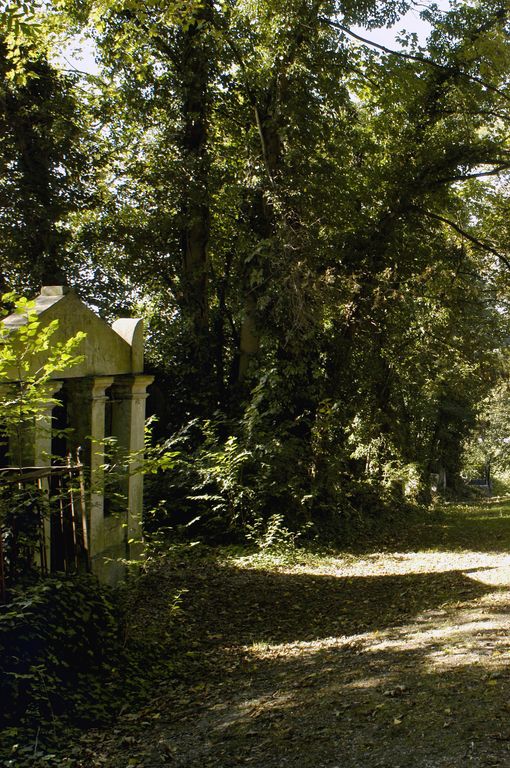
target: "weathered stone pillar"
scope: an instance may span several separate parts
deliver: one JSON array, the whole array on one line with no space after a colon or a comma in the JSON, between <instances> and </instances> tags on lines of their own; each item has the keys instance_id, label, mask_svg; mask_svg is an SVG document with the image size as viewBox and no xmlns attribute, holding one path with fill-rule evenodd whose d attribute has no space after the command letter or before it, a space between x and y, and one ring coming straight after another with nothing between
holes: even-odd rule
<instances>
[{"instance_id":1,"label":"weathered stone pillar","mask_svg":"<svg viewBox=\"0 0 510 768\"><path fill-rule=\"evenodd\" d=\"M118 447L129 455L128 471L123 483L123 490L127 503L127 537L129 558L133 559L141 555L142 549L141 538L142 540L141 521L143 502L143 476L140 470L143 459L145 420L145 402L147 398L147 386L151 384L155 377L143 375L117 377L112 389L113 397L112 435L117 439Z\"/></svg>"},{"instance_id":2,"label":"weathered stone pillar","mask_svg":"<svg viewBox=\"0 0 510 768\"><path fill-rule=\"evenodd\" d=\"M72 380L68 381L69 399L69 417L73 428L70 437L70 444L74 448L73 453L80 447L82 451L82 461L88 469L87 478L87 499L89 530L89 547L92 569L96 573L101 570L104 550L104 514L103 473L102 467L105 459L104 441L105 437L105 405L108 399L105 392L113 384L113 377L101 376Z\"/></svg>"}]
</instances>

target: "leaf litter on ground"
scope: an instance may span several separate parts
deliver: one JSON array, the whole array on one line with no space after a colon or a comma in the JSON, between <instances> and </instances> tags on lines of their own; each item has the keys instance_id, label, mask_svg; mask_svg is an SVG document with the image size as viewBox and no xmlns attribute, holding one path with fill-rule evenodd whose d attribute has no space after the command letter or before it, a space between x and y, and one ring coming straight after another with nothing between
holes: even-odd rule
<instances>
[{"instance_id":1,"label":"leaf litter on ground","mask_svg":"<svg viewBox=\"0 0 510 768\"><path fill-rule=\"evenodd\" d=\"M414 523L391 547L358 553L317 554L304 551L273 559L202 548L193 557L167 558L150 577L150 591L141 597L140 611L133 610L132 636L158 627L173 595L179 594L179 607L166 641L173 660L155 688L152 699L137 711L122 713L113 729L84 733L82 759L72 768L155 768L159 766L229 768L247 765L259 768L439 768L510 764L510 730L508 711L510 693L510 502L501 503L495 527L487 523L496 501L447 508L443 515Z\"/></svg>"}]
</instances>

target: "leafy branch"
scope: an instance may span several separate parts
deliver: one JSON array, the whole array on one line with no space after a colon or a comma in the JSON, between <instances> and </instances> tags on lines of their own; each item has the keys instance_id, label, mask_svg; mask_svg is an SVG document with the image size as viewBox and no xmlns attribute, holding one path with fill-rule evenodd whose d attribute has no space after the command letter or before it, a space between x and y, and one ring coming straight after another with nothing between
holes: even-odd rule
<instances>
[{"instance_id":1,"label":"leafy branch","mask_svg":"<svg viewBox=\"0 0 510 768\"><path fill-rule=\"evenodd\" d=\"M382 51L387 54L395 56L401 59L417 62L437 69L443 71L446 75L456 76L478 84L484 88L496 94L505 100L510 102L510 96L499 88L488 82L484 79L475 75L470 74L460 68L449 65L443 64L429 57L416 54L412 54L392 49L384 45L368 39L355 32L348 27L334 20L321 16L320 21L333 28L341 31L366 45Z\"/></svg>"},{"instance_id":2,"label":"leafy branch","mask_svg":"<svg viewBox=\"0 0 510 768\"><path fill-rule=\"evenodd\" d=\"M445 224L451 228L467 240L478 247L493 255L505 265L510 271L510 260L508 259L492 245L483 241L471 234L466 230L450 219L426 209L417 206L413 206L414 210L418 211L427 217Z\"/></svg>"}]
</instances>

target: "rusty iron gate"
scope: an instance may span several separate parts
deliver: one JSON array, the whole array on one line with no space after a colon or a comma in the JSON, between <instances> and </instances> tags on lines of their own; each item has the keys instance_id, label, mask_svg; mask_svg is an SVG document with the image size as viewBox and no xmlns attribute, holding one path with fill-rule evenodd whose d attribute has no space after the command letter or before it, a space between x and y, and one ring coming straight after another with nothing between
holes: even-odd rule
<instances>
[{"instance_id":1,"label":"rusty iron gate","mask_svg":"<svg viewBox=\"0 0 510 768\"><path fill-rule=\"evenodd\" d=\"M66 464L46 467L0 468L0 481L4 507L7 501L7 513L0 522L0 601L5 602L7 598L7 587L15 583L20 564L30 561L32 567L44 576L50 573L63 572L67 574L90 571L88 536L88 525L85 501L84 468L80 462L73 463L69 457ZM10 497L15 507L15 498L21 498L25 506L30 508L34 530L32 538L27 542L24 538L16 514L9 514L8 505Z\"/></svg>"}]
</instances>

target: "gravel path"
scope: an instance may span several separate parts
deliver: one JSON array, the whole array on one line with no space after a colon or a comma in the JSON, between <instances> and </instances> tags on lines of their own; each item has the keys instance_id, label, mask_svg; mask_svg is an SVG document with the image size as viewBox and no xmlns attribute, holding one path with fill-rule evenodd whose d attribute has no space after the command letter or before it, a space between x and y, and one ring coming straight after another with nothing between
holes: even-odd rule
<instances>
[{"instance_id":1,"label":"gravel path","mask_svg":"<svg viewBox=\"0 0 510 768\"><path fill-rule=\"evenodd\" d=\"M445 516L411 528L401 542L389 542L389 551L333 557L306 556L293 565L246 558L196 559L165 565L155 579L151 602L141 607L141 625L158 620L170 594L183 590L178 633L187 640L180 650L181 667L160 685L149 706L137 712L124 712L115 729L86 735L83 745L83 768L186 768L251 766L255 768L445 768L510 765L510 545L510 503L497 501L474 507L450 508Z\"/></svg>"}]
</instances>

